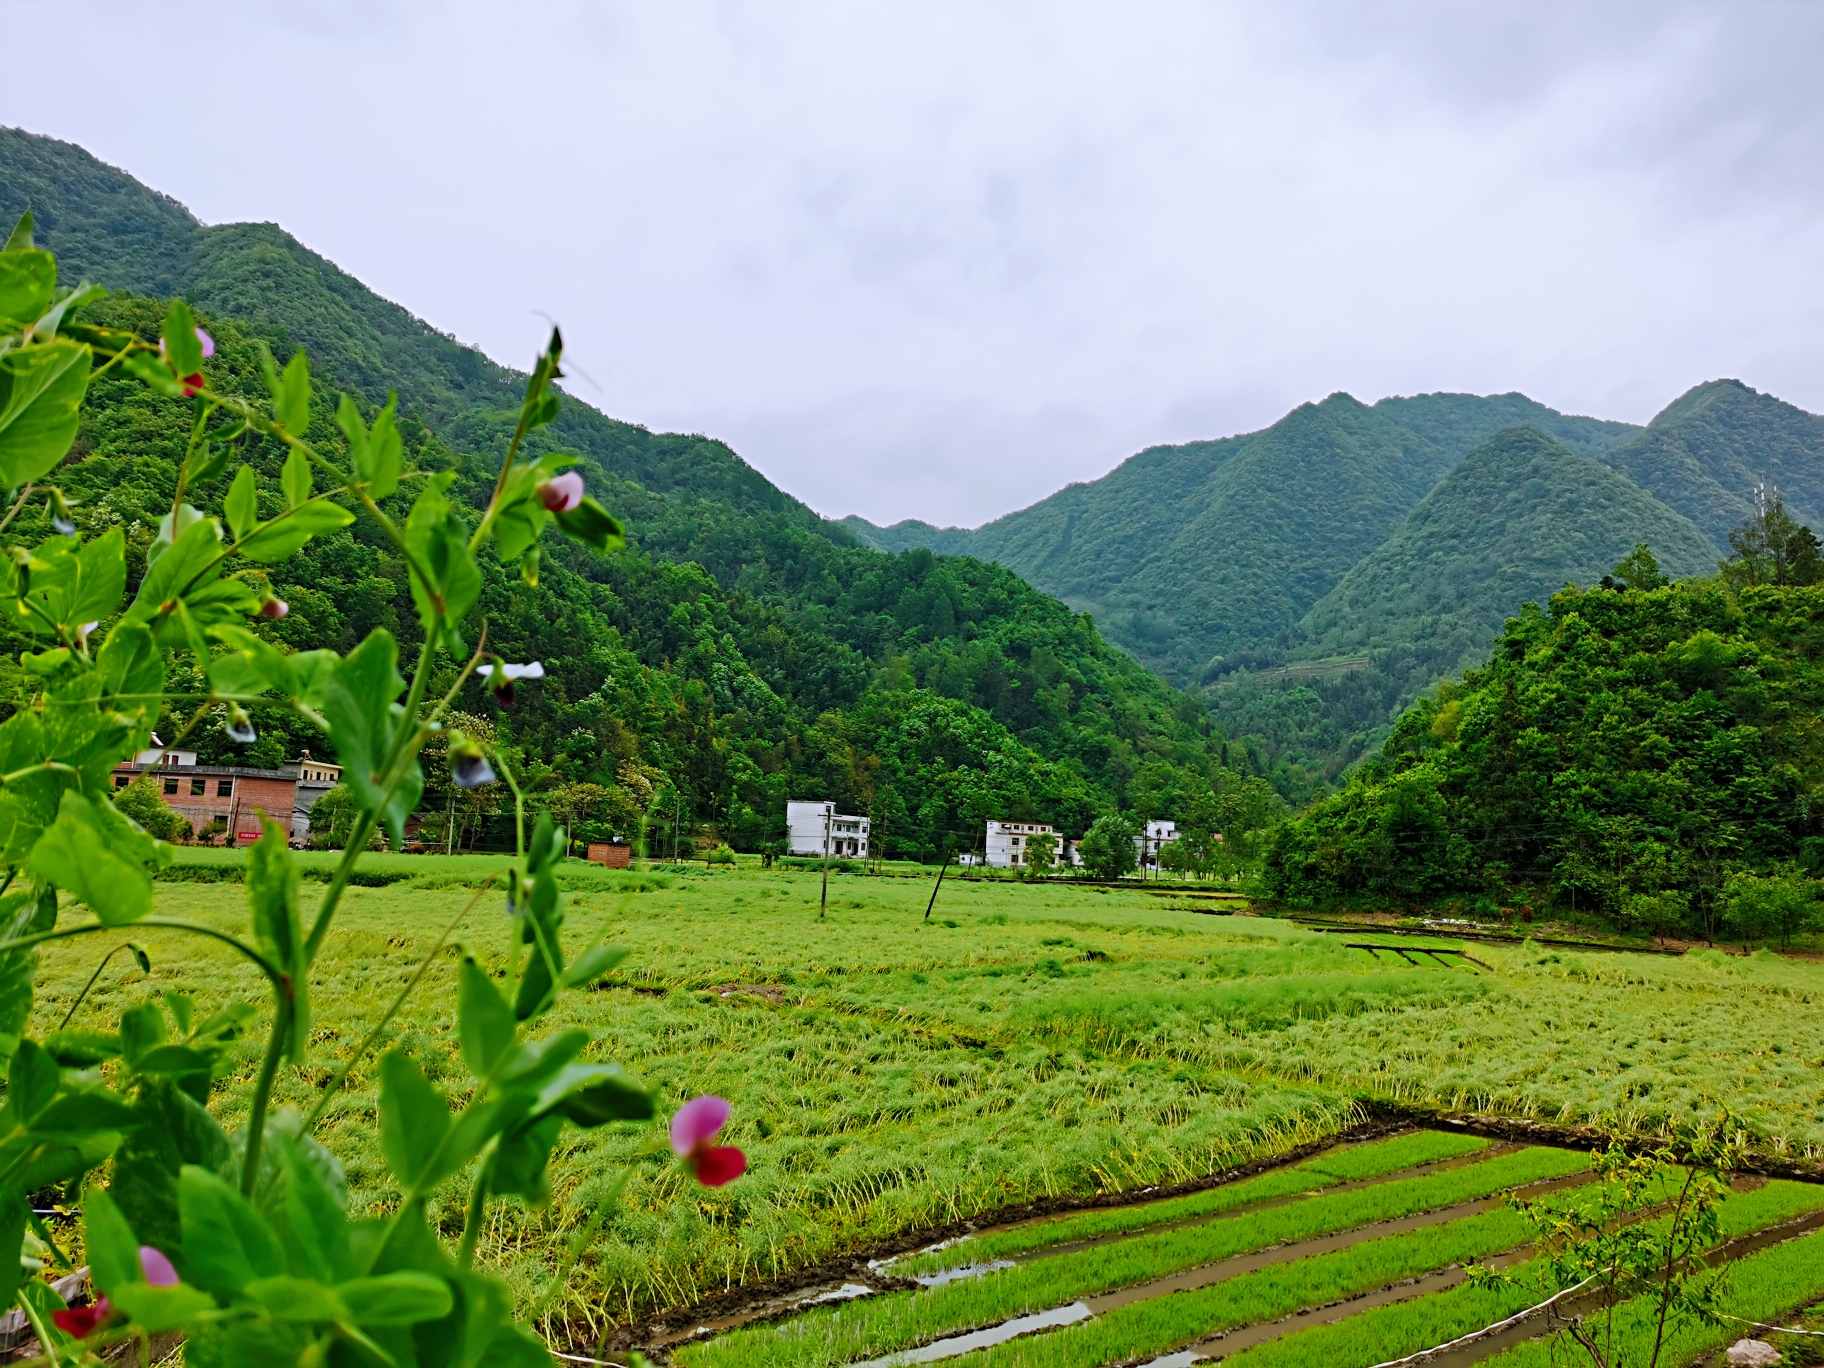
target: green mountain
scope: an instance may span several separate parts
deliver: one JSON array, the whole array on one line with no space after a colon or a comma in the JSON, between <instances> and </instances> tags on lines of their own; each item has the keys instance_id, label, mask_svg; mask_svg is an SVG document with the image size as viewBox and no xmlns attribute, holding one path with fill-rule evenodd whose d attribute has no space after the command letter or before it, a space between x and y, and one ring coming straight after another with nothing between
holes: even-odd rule
<instances>
[{"instance_id":1,"label":"green mountain","mask_svg":"<svg viewBox=\"0 0 1824 1368\"><path fill-rule=\"evenodd\" d=\"M1728 530L1738 526L1753 512L1752 490L1764 480L1778 486L1792 515L1814 528L1824 528L1824 419L1732 380L1716 380L1693 388L1656 416L1644 431L1604 453L1602 460L1698 525L1726 554Z\"/></svg>"},{"instance_id":2,"label":"green mountain","mask_svg":"<svg viewBox=\"0 0 1824 1368\"><path fill-rule=\"evenodd\" d=\"M1544 601L1568 583L1594 584L1640 541L1651 546L1665 575L1682 577L1712 572L1718 557L1714 545L1696 525L1605 465L1528 426L1503 430L1471 452L1438 483L1388 539L1361 560L1302 619L1294 661L1366 655L1398 679L1408 697L1435 679L1481 663L1504 621L1527 601Z\"/></svg>"},{"instance_id":3,"label":"green mountain","mask_svg":"<svg viewBox=\"0 0 1824 1368\"><path fill-rule=\"evenodd\" d=\"M1222 768L1201 707L1104 642L1089 621L996 566L919 551L884 556L773 486L719 441L650 432L570 400L536 445L578 453L591 491L630 524L634 549L605 559L555 544L535 586L491 567L483 596L492 648L507 658L544 660L547 678L501 715L475 687L462 702L549 774L544 782L623 830L647 809L675 811L746 847L778 835L787 797L823 794L880 820L888 852L927 853L979 831L982 816L1032 814L1079 833L1094 814L1166 791L1215 794L1250 782ZM70 144L0 129L0 218L34 211L40 243L58 253L64 279L86 276L121 292L93 310L99 319L155 338L167 294L190 298L219 344L210 368L218 383L258 390L258 344L307 347L325 400L341 389L370 409L397 388L406 443L420 467L455 471L454 496L485 504L524 379L437 332L270 225L201 226L186 210ZM189 409L111 374L95 383L73 463L58 473L85 533L122 526L136 568L173 496L175 461L188 439ZM285 563L276 591L293 611L264 629L285 646L348 645L372 626L387 625L414 649L414 614L402 568L365 518ZM206 757L273 765L303 742L285 714L265 709L253 748L234 752L218 731L195 738ZM334 450L340 443L326 402L318 402L311 437ZM275 480L281 454L254 442L243 456ZM42 505L33 504L16 526L49 532ZM221 487L193 491L204 508L223 496Z\"/></svg>"},{"instance_id":4,"label":"green mountain","mask_svg":"<svg viewBox=\"0 0 1824 1368\"><path fill-rule=\"evenodd\" d=\"M1521 395L1434 394L1384 400L1371 407L1340 393L1300 408L1258 434L1144 450L1098 481L1071 485L1043 501L971 531L907 521L880 529L854 517L844 523L862 542L893 551L916 545L993 560L1095 617L1106 634L1173 680L1189 685L1216 677L1239 661L1284 652L1300 619L1357 562L1393 533L1407 513L1466 452L1504 427L1529 423L1588 456L1638 431L1629 425L1560 414Z\"/></svg>"}]
</instances>

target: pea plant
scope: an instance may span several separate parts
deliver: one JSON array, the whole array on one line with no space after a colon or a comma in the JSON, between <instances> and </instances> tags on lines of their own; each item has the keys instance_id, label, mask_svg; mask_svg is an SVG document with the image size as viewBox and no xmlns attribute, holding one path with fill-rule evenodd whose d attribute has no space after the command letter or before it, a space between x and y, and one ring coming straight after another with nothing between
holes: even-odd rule
<instances>
[{"instance_id":1,"label":"pea plant","mask_svg":"<svg viewBox=\"0 0 1824 1368\"><path fill-rule=\"evenodd\" d=\"M181 1331L189 1365L544 1365L548 1349L516 1316L506 1284L475 1267L489 1202L548 1198L547 1160L566 1129L650 1119L654 1100L616 1065L585 1060L587 1030L539 1030L561 994L588 986L623 957L598 938L574 954L556 874L568 842L547 814L518 825L518 856L504 877L508 965L502 982L466 953L458 968L458 1037L473 1086L459 1109L400 1048L378 1060L380 1143L398 1197L379 1218L350 1219L339 1162L311 1133L353 1066L380 1040L401 996L305 1115L271 1106L279 1070L310 1059L312 970L361 855L381 831L397 846L423 790L420 750L441 732L454 783L472 787L513 778L501 757L441 721L464 682L477 673L498 693L538 671L490 656L475 612L487 554L535 581L547 527L603 553L623 543L618 522L586 494L572 456L524 454L525 438L557 414L562 342L556 330L534 366L489 503L478 512L451 498L451 474L408 470L392 400L369 421L342 396L334 448L305 438L316 396L302 351L282 367L265 354L263 399L211 383L212 342L182 301L171 305L158 341L82 321L99 288L59 286L54 255L35 247L29 213L0 250L0 483L13 493L0 528L0 602L31 692L0 726L0 1059L7 1078L0 1128L0 1261L45 1362L75 1364L149 1353L153 1337ZM162 711L189 717L178 739L218 716L232 739L251 740L254 703L287 707L329 739L358 812L345 852L308 914L281 813L246 853L247 931L155 914L153 875L174 853L113 804L113 768L148 747ZM260 973L271 994L269 1019L246 1003L205 1014L180 990L132 1006L109 1032L63 1027L37 1039L30 1032L39 944L148 926L225 944ZM39 485L70 453L91 378L111 370L135 379L192 416L172 499L130 598L126 542L119 528L81 539L62 493ZM379 628L348 653L280 650L251 626L286 613L264 570L357 517L370 517L406 567L423 641L405 677L399 641ZM673 1118L673 1148L702 1183L728 1182L745 1167L739 1151L715 1144L727 1104L702 1097ZM243 1129L229 1135L209 1110L212 1083L263 1020L268 1030ZM72 1259L37 1210L58 1196L78 1200L93 1298L67 1307L50 1282ZM468 1195L461 1238L449 1249L426 1218L427 1198L466 1175ZM5 544L5 532L36 491L47 500L55 534L31 547ZM285 454L276 490L235 457L270 442ZM167 688L176 659L190 657L204 692ZM201 491L226 478L219 517L203 511ZM380 505L413 493L403 526ZM433 696L434 670L456 681Z\"/></svg>"}]
</instances>

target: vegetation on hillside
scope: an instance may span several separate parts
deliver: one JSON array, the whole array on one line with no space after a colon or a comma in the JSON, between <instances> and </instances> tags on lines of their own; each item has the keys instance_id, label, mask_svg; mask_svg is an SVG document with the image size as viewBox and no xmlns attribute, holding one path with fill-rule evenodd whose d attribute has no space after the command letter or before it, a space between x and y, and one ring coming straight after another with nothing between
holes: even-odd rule
<instances>
[{"instance_id":1,"label":"vegetation on hillside","mask_svg":"<svg viewBox=\"0 0 1824 1368\"><path fill-rule=\"evenodd\" d=\"M1508 623L1490 661L1405 712L1374 762L1364 766L1344 792L1319 802L1281 831L1268 858L1268 881L1279 896L1298 902L1357 895L1403 900L1467 893L1600 914L1644 932L1714 934L1749 908L1732 871L1763 877L1824 862L1824 823L1819 802L1824 756L1815 720L1824 701L1824 587L1766 585L1736 588L1720 577L1635 589L1610 579L1615 588L1564 589L1542 610L1530 604Z\"/></svg>"},{"instance_id":2,"label":"vegetation on hillside","mask_svg":"<svg viewBox=\"0 0 1824 1368\"><path fill-rule=\"evenodd\" d=\"M582 463L591 486L646 533L645 548L602 559L550 546L531 584L496 564L484 564L481 600L493 647L509 659L543 661L546 679L524 688L504 715L479 683L467 685L460 707L499 726L499 740L532 767L537 801L568 811L592 803L580 835L632 834L649 813L688 832L702 826L748 850L781 836L786 798L821 794L877 819L883 853L936 856L948 845L973 846L986 816L1043 818L1079 835L1098 812L1143 800L1162 765L1209 806L1250 781L1224 771L1200 708L1102 641L1088 621L999 568L919 551L893 558L831 540L819 522L714 443L655 437L584 411L589 422L626 440L606 456ZM190 438L187 414L116 374L97 379L62 486L85 534L121 527L135 584L174 489L176 458ZM405 568L366 518L317 539L273 572L273 586L291 612L257 629L284 648L348 647L380 625L414 649L416 628ZM426 470L451 472L451 497L476 509L486 503L506 434L498 415L480 404L449 421L482 445L474 456L406 406L397 420L407 454ZM254 709L259 740L241 748L216 729L197 741L204 759L274 767L313 741L285 709ZM498 796L464 800L435 786L425 795L427 841L488 840L507 810ZM216 373L225 392L259 391L259 343L282 342L282 334L205 313L217 343ZM163 305L121 295L94 308L95 319L155 338ZM678 489L701 473L707 493L682 499L605 471L632 469L656 484L655 461ZM535 456L577 432L570 403L527 447ZM256 444L245 453L260 475L277 480L283 451ZM194 491L200 505L217 512L227 488L221 471ZM20 525L47 533L53 509L34 501ZM0 669L14 699L30 689L14 664ZM338 440L330 414L316 413L312 436ZM285 311L283 280L263 306L268 317ZM379 407L348 384L365 418ZM665 560L666 546L695 560Z\"/></svg>"}]
</instances>

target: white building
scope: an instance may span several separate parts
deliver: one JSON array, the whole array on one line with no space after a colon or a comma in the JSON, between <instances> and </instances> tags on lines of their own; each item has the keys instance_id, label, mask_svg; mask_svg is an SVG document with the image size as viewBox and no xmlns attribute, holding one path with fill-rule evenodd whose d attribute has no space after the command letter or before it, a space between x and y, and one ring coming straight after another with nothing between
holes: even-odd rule
<instances>
[{"instance_id":1,"label":"white building","mask_svg":"<svg viewBox=\"0 0 1824 1368\"><path fill-rule=\"evenodd\" d=\"M1135 837L1136 851L1140 867L1144 869L1156 869L1158 865L1158 855L1162 847L1178 838L1174 820L1146 821L1142 833Z\"/></svg>"},{"instance_id":2,"label":"white building","mask_svg":"<svg viewBox=\"0 0 1824 1368\"><path fill-rule=\"evenodd\" d=\"M865 817L837 813L832 802L787 801L788 836L791 854L803 856L849 858L868 858L870 821Z\"/></svg>"},{"instance_id":3,"label":"white building","mask_svg":"<svg viewBox=\"0 0 1824 1368\"><path fill-rule=\"evenodd\" d=\"M134 758L133 764L140 768L159 766L195 766L197 762L197 752L193 750L178 750L166 749L158 735L154 732L151 737L153 748L139 752Z\"/></svg>"},{"instance_id":4,"label":"white building","mask_svg":"<svg viewBox=\"0 0 1824 1368\"><path fill-rule=\"evenodd\" d=\"M993 867L1026 867L1028 863L1026 851L1033 836L1047 835L1052 838L1052 865L1081 863L1075 843L1063 840L1051 824L1035 822L1000 821L991 819L986 822L984 863Z\"/></svg>"}]
</instances>

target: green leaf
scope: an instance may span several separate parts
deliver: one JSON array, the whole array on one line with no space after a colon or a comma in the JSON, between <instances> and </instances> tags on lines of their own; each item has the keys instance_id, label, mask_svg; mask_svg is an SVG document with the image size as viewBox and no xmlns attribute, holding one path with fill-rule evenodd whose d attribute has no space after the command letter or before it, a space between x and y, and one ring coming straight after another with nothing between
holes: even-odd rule
<instances>
[{"instance_id":1,"label":"green leaf","mask_svg":"<svg viewBox=\"0 0 1824 1368\"><path fill-rule=\"evenodd\" d=\"M565 987L578 987L590 984L608 972L624 959L629 952L625 947L597 945L573 961L562 976L562 982Z\"/></svg>"},{"instance_id":2,"label":"green leaf","mask_svg":"<svg viewBox=\"0 0 1824 1368\"><path fill-rule=\"evenodd\" d=\"M20 605L19 626L29 632L43 631L47 623L54 624L71 641L82 635L82 629L117 611L125 586L126 570L124 532L117 527L85 544L72 537L55 536L40 544L32 553L28 588Z\"/></svg>"},{"instance_id":3,"label":"green leaf","mask_svg":"<svg viewBox=\"0 0 1824 1368\"><path fill-rule=\"evenodd\" d=\"M384 792L382 769L399 726L410 723L395 717L391 708L406 684L396 670L397 646L392 635L378 628L330 672L323 686L323 712L343 767L343 778L361 810L379 813L398 845L403 843L404 819L417 805L423 790L423 775L415 758L407 762L404 776L390 797Z\"/></svg>"},{"instance_id":4,"label":"green leaf","mask_svg":"<svg viewBox=\"0 0 1824 1368\"><path fill-rule=\"evenodd\" d=\"M94 1285L113 1299L117 1291L133 1283L143 1283L144 1277L138 1251L140 1243L112 1198L105 1189L91 1182L83 1194L83 1241Z\"/></svg>"},{"instance_id":5,"label":"green leaf","mask_svg":"<svg viewBox=\"0 0 1824 1368\"><path fill-rule=\"evenodd\" d=\"M414 1060L397 1048L381 1059L380 1135L382 1150L398 1184L409 1193L417 1194L448 1172L445 1141L452 1124L448 1104L439 1090L428 1080Z\"/></svg>"},{"instance_id":6,"label":"green leaf","mask_svg":"<svg viewBox=\"0 0 1824 1368\"><path fill-rule=\"evenodd\" d=\"M237 1294L255 1279L282 1276L284 1268L277 1242L269 1225L240 1193L215 1174L196 1165L184 1165L177 1186L183 1237L181 1269L186 1279L222 1297Z\"/></svg>"},{"instance_id":7,"label":"green leaf","mask_svg":"<svg viewBox=\"0 0 1824 1368\"><path fill-rule=\"evenodd\" d=\"M233 445L226 442L202 441L189 458L185 474L186 487L198 488L211 482L223 473L234 450Z\"/></svg>"},{"instance_id":8,"label":"green leaf","mask_svg":"<svg viewBox=\"0 0 1824 1368\"><path fill-rule=\"evenodd\" d=\"M45 830L32 849L30 860L35 873L86 903L103 923L112 926L129 924L151 913L152 885L146 863L168 863L170 848L150 836L109 803L92 801L74 790L64 793L56 821Z\"/></svg>"},{"instance_id":9,"label":"green leaf","mask_svg":"<svg viewBox=\"0 0 1824 1368\"><path fill-rule=\"evenodd\" d=\"M459 627L478 599L482 583L480 570L468 548L469 529L449 500L446 492L455 475L452 470L433 475L413 506L407 522L406 542L413 555L411 585L415 606L428 635L434 632L454 655L462 651Z\"/></svg>"},{"instance_id":10,"label":"green leaf","mask_svg":"<svg viewBox=\"0 0 1824 1368\"><path fill-rule=\"evenodd\" d=\"M224 513L233 536L238 542L258 522L256 477L250 465L242 464L236 473L224 502Z\"/></svg>"},{"instance_id":11,"label":"green leaf","mask_svg":"<svg viewBox=\"0 0 1824 1368\"><path fill-rule=\"evenodd\" d=\"M194 317L186 302L178 298L170 305L161 332L166 356L177 377L188 377L201 372L204 359L202 345L197 335Z\"/></svg>"},{"instance_id":12,"label":"green leaf","mask_svg":"<svg viewBox=\"0 0 1824 1368\"><path fill-rule=\"evenodd\" d=\"M430 1274L406 1270L374 1277L355 1279L339 1284L336 1289L348 1309L350 1320L361 1326L402 1326L443 1319L452 1309L453 1297L447 1282Z\"/></svg>"},{"instance_id":13,"label":"green leaf","mask_svg":"<svg viewBox=\"0 0 1824 1368\"><path fill-rule=\"evenodd\" d=\"M340 1200L313 1165L293 1161L285 1166L284 1204L282 1214L285 1239L281 1242L295 1272L331 1282L350 1268L349 1229Z\"/></svg>"},{"instance_id":14,"label":"green leaf","mask_svg":"<svg viewBox=\"0 0 1824 1368\"><path fill-rule=\"evenodd\" d=\"M336 421L348 439L353 469L357 480L367 483L369 496L377 500L390 496L397 488L402 456L402 445L395 421L396 393L389 392L388 403L376 417L371 433L364 425L354 402L348 395L341 396Z\"/></svg>"},{"instance_id":15,"label":"green leaf","mask_svg":"<svg viewBox=\"0 0 1824 1368\"><path fill-rule=\"evenodd\" d=\"M7 253L15 253L30 252L34 250L33 230L35 221L34 216L29 209L21 214L0 252Z\"/></svg>"},{"instance_id":16,"label":"green leaf","mask_svg":"<svg viewBox=\"0 0 1824 1368\"><path fill-rule=\"evenodd\" d=\"M553 1114L529 1121L501 1138L489 1162L487 1182L489 1191L503 1195L515 1195L534 1205L541 1205L549 1196L547 1169L551 1150L560 1136L564 1120L563 1115Z\"/></svg>"},{"instance_id":17,"label":"green leaf","mask_svg":"<svg viewBox=\"0 0 1824 1368\"><path fill-rule=\"evenodd\" d=\"M205 1292L182 1283L168 1287L154 1287L142 1282L123 1286L110 1295L111 1302L149 1333L156 1334L179 1328L202 1313L216 1309L214 1299Z\"/></svg>"},{"instance_id":18,"label":"green leaf","mask_svg":"<svg viewBox=\"0 0 1824 1368\"><path fill-rule=\"evenodd\" d=\"M52 1033L44 1038L42 1046L61 1066L72 1068L88 1068L107 1059L119 1056L124 1048L120 1034L80 1030L63 1029Z\"/></svg>"},{"instance_id":19,"label":"green leaf","mask_svg":"<svg viewBox=\"0 0 1824 1368\"><path fill-rule=\"evenodd\" d=\"M59 338L47 343L0 352L0 485L11 490L43 476L65 458L76 436L79 408L89 380L91 360L90 347Z\"/></svg>"},{"instance_id":20,"label":"green leaf","mask_svg":"<svg viewBox=\"0 0 1824 1368\"><path fill-rule=\"evenodd\" d=\"M10 248L0 255L0 331L19 332L37 320L53 300L56 277L56 263L52 253L27 248Z\"/></svg>"},{"instance_id":21,"label":"green leaf","mask_svg":"<svg viewBox=\"0 0 1824 1368\"><path fill-rule=\"evenodd\" d=\"M303 350L299 348L281 375L269 354L263 355L262 366L267 386L273 398L275 422L294 437L302 437L308 427L311 390L308 360Z\"/></svg>"},{"instance_id":22,"label":"green leaf","mask_svg":"<svg viewBox=\"0 0 1824 1368\"><path fill-rule=\"evenodd\" d=\"M389 391L387 404L377 416L369 435L366 466L358 472L369 484L369 495L377 501L391 495L397 488L403 460L402 440L395 423L396 392Z\"/></svg>"},{"instance_id":23,"label":"green leaf","mask_svg":"<svg viewBox=\"0 0 1824 1368\"><path fill-rule=\"evenodd\" d=\"M61 1084L61 1074L54 1060L35 1042L26 1040L21 1043L10 1064L8 1078L8 1092L5 1106L7 1115L14 1125L28 1126L51 1104Z\"/></svg>"},{"instance_id":24,"label":"green leaf","mask_svg":"<svg viewBox=\"0 0 1824 1368\"><path fill-rule=\"evenodd\" d=\"M564 1114L579 1126L592 1127L616 1120L647 1120L656 1112L650 1095L630 1079L618 1075L603 1076L567 1097L561 1105Z\"/></svg>"},{"instance_id":25,"label":"green leaf","mask_svg":"<svg viewBox=\"0 0 1824 1368\"><path fill-rule=\"evenodd\" d=\"M293 446L290 450L281 472L281 486L289 506L294 509L311 497L313 486L312 472L309 460L301 447Z\"/></svg>"},{"instance_id":26,"label":"green leaf","mask_svg":"<svg viewBox=\"0 0 1824 1368\"><path fill-rule=\"evenodd\" d=\"M290 1322L313 1323L333 1322L349 1319L349 1313L337 1291L312 1280L287 1276L279 1276L252 1281L243 1290L243 1295L260 1305L275 1320Z\"/></svg>"},{"instance_id":27,"label":"green leaf","mask_svg":"<svg viewBox=\"0 0 1824 1368\"><path fill-rule=\"evenodd\" d=\"M194 1164L213 1172L229 1163L230 1145L218 1122L196 1098L169 1078L145 1078L138 1083L134 1104L138 1123L125 1131L125 1138L113 1161L111 1192L142 1242L167 1251L181 1251L182 1241L178 1186L184 1164Z\"/></svg>"},{"instance_id":28,"label":"green leaf","mask_svg":"<svg viewBox=\"0 0 1824 1368\"><path fill-rule=\"evenodd\" d=\"M554 515L559 526L569 536L600 552L608 552L625 548L625 536L623 526L591 497L585 495L577 507Z\"/></svg>"},{"instance_id":29,"label":"green leaf","mask_svg":"<svg viewBox=\"0 0 1824 1368\"><path fill-rule=\"evenodd\" d=\"M310 1025L308 990L309 967L301 921L299 878L288 844L288 830L269 816L261 816L262 834L250 849L244 874L256 943L290 980L293 996L291 1060L302 1065L306 1056Z\"/></svg>"},{"instance_id":30,"label":"green leaf","mask_svg":"<svg viewBox=\"0 0 1824 1368\"><path fill-rule=\"evenodd\" d=\"M145 351L131 351L122 356L119 364L124 371L138 379L156 392L171 398L180 398L184 396L183 387L162 357Z\"/></svg>"},{"instance_id":31,"label":"green leaf","mask_svg":"<svg viewBox=\"0 0 1824 1368\"><path fill-rule=\"evenodd\" d=\"M123 1099L103 1086L77 1088L62 1093L32 1122L34 1133L41 1135L59 1134L70 1135L96 1132L124 1130L137 1122L137 1116Z\"/></svg>"},{"instance_id":32,"label":"green leaf","mask_svg":"<svg viewBox=\"0 0 1824 1368\"><path fill-rule=\"evenodd\" d=\"M460 969L460 1031L463 1053L470 1070L477 1078L486 1077L497 1061L514 1043L516 1025L513 1014L488 975L471 956L465 956Z\"/></svg>"},{"instance_id":33,"label":"green leaf","mask_svg":"<svg viewBox=\"0 0 1824 1368\"><path fill-rule=\"evenodd\" d=\"M240 544L239 551L243 556L260 563L273 563L290 557L313 537L345 527L354 521L354 514L328 500L318 500L293 506L291 510L266 523Z\"/></svg>"}]
</instances>

